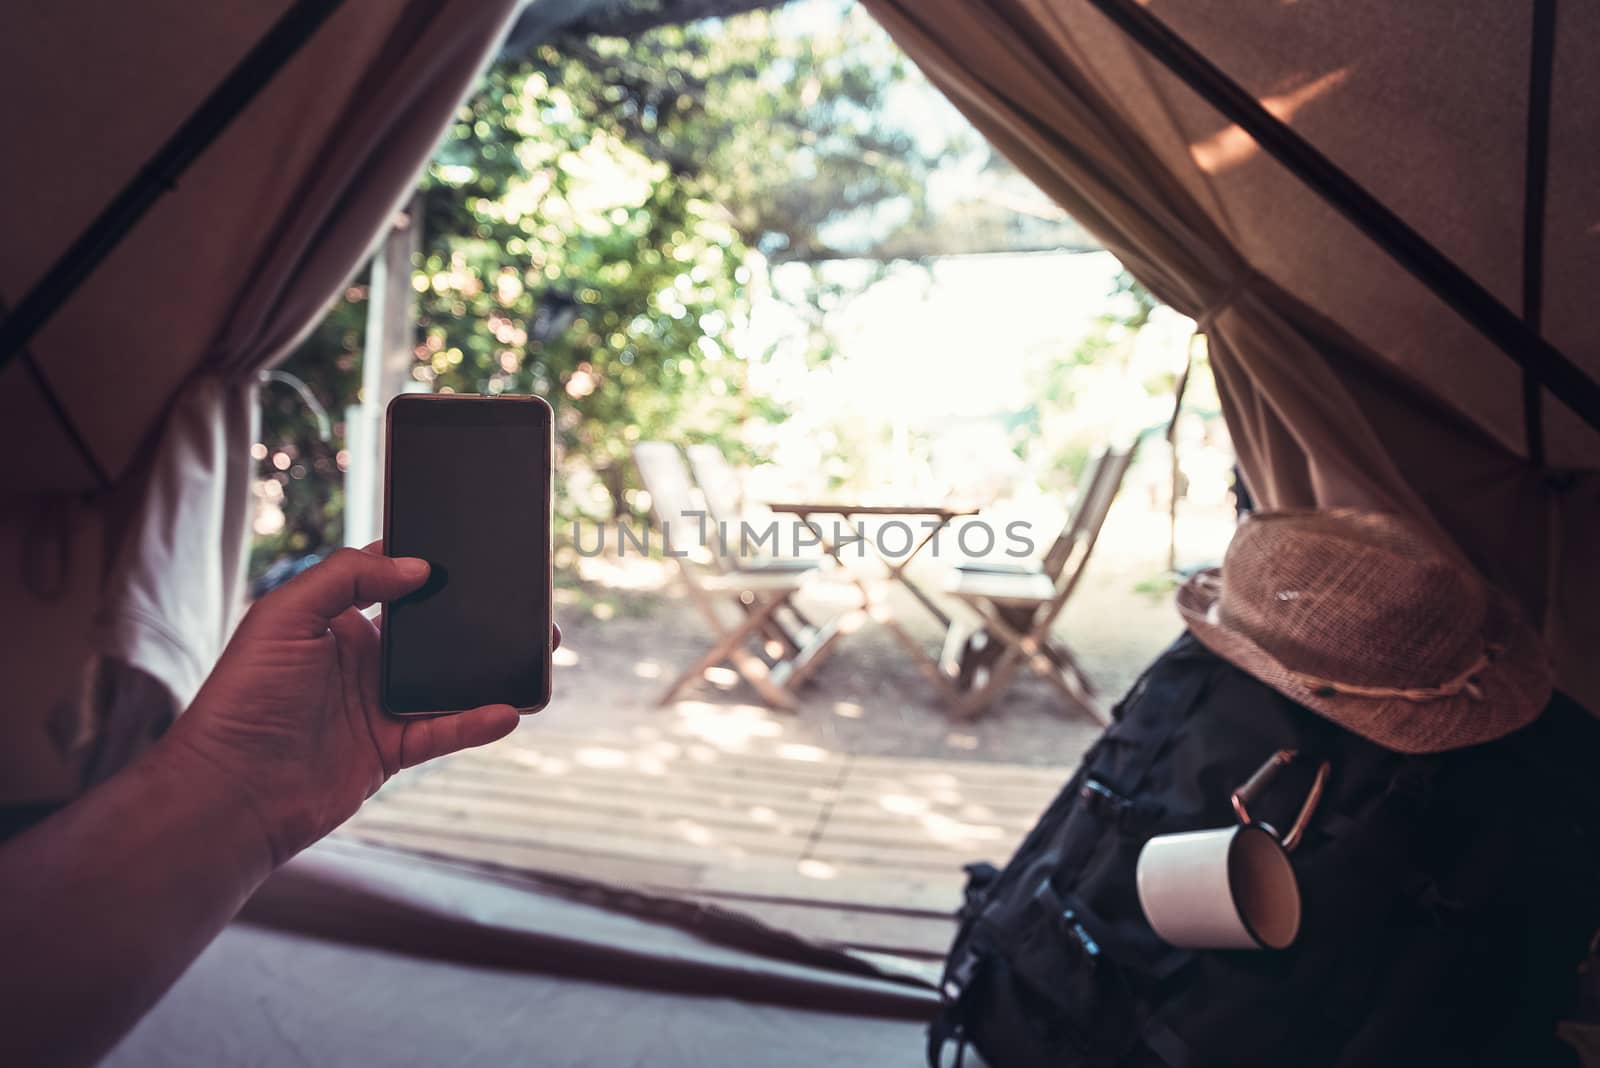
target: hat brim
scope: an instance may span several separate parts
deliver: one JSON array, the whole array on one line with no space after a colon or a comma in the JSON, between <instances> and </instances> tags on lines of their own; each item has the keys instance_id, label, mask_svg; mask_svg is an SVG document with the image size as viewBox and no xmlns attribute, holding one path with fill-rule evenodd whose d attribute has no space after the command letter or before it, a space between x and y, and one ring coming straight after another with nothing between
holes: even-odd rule
<instances>
[{"instance_id":1,"label":"hat brim","mask_svg":"<svg viewBox=\"0 0 1600 1068\"><path fill-rule=\"evenodd\" d=\"M1407 754L1435 753L1485 743L1512 733L1536 720L1550 699L1553 687L1551 670L1539 635L1523 623L1511 602L1491 589L1484 635L1486 646L1497 650L1476 680L1478 695L1467 692L1425 700L1396 697L1375 698L1312 690L1290 669L1248 637L1227 626L1217 614L1221 572L1211 569L1194 575L1177 590L1177 608L1191 632L1205 647L1269 686L1320 715L1388 749ZM1417 686L1429 686L1433 680L1417 680Z\"/></svg>"}]
</instances>

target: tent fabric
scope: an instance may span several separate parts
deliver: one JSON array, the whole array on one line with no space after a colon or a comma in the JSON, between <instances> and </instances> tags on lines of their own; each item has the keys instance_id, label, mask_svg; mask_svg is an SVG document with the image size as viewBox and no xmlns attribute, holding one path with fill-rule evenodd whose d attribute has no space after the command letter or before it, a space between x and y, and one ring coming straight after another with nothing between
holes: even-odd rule
<instances>
[{"instance_id":1,"label":"tent fabric","mask_svg":"<svg viewBox=\"0 0 1600 1068\"><path fill-rule=\"evenodd\" d=\"M686 995L428 959L240 924L227 929L103 1063L106 1068L208 1068L215 1065L382 1065L391 1068L536 1066L554 1068L634 1065L667 1068L761 1065L767 1068L915 1068L923 1063L924 1024L747 1002L733 997Z\"/></svg>"},{"instance_id":2,"label":"tent fabric","mask_svg":"<svg viewBox=\"0 0 1600 1068\"><path fill-rule=\"evenodd\" d=\"M809 946L809 960L732 945L713 930L697 931L552 894L537 883L335 839L313 848L276 875L160 1003L104 1062L110 1066L307 1063L617 1065L913 1065L921 1063L924 1023L938 1001L926 986L875 978L842 954Z\"/></svg>"},{"instance_id":3,"label":"tent fabric","mask_svg":"<svg viewBox=\"0 0 1600 1068\"><path fill-rule=\"evenodd\" d=\"M811 943L725 910L578 879L500 869L462 860L447 860L336 837L309 849L273 876L245 907L241 917L255 924L471 964L570 975L643 987L916 1020L928 1020L939 999L922 979L894 977L841 950Z\"/></svg>"},{"instance_id":4,"label":"tent fabric","mask_svg":"<svg viewBox=\"0 0 1600 1068\"><path fill-rule=\"evenodd\" d=\"M89 657L53 674L54 689L10 708L3 722L5 802L70 797L95 755L94 728L114 712L124 739L186 705L223 646L242 594L256 372L288 354L355 270L416 180L457 106L473 87L519 5L516 0L347 0L34 337L23 359L0 370L0 449L13 460L0 471L0 494L18 502L6 542L39 542L35 511L67 508L74 524L56 538L91 543L70 559L74 612L28 586L28 563L14 555L0 574L8 608L0 667L10 677L40 675L31 654L41 646L75 649ZM4 15L8 40L30 42L0 72L6 98L37 103L0 112L0 138L52 175L45 183L28 167L8 167L0 178L0 222L10 253L0 265L0 299L22 294L287 7L287 0L236 10L163 0L132 6L72 0L63 5L21 5ZM170 699L132 709L119 676L157 680ZM39 633L36 620L47 608L54 630Z\"/></svg>"},{"instance_id":5,"label":"tent fabric","mask_svg":"<svg viewBox=\"0 0 1600 1068\"><path fill-rule=\"evenodd\" d=\"M1431 525L1545 630L1561 686L1589 707L1600 707L1600 538L1600 435L1546 393L1543 399L1546 469L1528 462L1520 369L1383 251L1083 0L863 0L894 38L992 143L1086 226L1162 299L1197 319L1207 336L1225 413L1251 493L1265 507L1352 506L1397 511ZM1511 308L1521 306L1524 144L1531 21L1525 9L1481 2L1449 11L1378 3L1254 5L1156 0L1145 7L1408 222ZM1600 68L1588 53L1600 36L1600 9L1561 4L1554 63L1544 270L1544 335L1592 376L1600 375L1600 322L1586 305L1600 286L1600 142L1588 134L1600 119Z\"/></svg>"}]
</instances>

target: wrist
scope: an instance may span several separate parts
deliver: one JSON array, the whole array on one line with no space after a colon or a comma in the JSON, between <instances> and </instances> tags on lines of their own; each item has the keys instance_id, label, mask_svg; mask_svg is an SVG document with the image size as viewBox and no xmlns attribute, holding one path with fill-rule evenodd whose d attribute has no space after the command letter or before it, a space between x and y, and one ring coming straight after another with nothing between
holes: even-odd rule
<instances>
[{"instance_id":1,"label":"wrist","mask_svg":"<svg viewBox=\"0 0 1600 1068\"><path fill-rule=\"evenodd\" d=\"M200 738L182 716L147 755L140 770L157 783L157 788L172 791L184 808L204 825L206 844L231 860L244 879L259 883L288 857L279 857L275 839L257 797L249 789L239 769L228 767L226 761Z\"/></svg>"}]
</instances>

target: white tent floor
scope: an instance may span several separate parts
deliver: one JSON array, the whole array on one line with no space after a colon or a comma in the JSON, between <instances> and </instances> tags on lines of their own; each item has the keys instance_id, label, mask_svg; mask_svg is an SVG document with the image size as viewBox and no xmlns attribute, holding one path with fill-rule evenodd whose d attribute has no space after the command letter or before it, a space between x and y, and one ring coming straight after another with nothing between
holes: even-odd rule
<instances>
[{"instance_id":1,"label":"white tent floor","mask_svg":"<svg viewBox=\"0 0 1600 1068\"><path fill-rule=\"evenodd\" d=\"M638 906L624 912L523 880L349 842L325 842L281 871L197 962L104 1063L115 1067L199 1065L631 1065L915 1065L922 1059L923 1025L937 999L924 985L886 979L850 959L726 917L646 917Z\"/></svg>"}]
</instances>

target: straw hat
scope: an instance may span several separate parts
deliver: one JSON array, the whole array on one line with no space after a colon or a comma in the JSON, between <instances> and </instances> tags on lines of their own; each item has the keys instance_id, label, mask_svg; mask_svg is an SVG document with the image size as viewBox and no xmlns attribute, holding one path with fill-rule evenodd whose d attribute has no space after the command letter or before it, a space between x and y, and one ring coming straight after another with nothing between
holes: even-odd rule
<instances>
[{"instance_id":1,"label":"straw hat","mask_svg":"<svg viewBox=\"0 0 1600 1068\"><path fill-rule=\"evenodd\" d=\"M1409 753L1437 752L1491 741L1527 725L1540 714L1552 691L1551 669L1540 637L1520 620L1513 606L1460 562L1440 550L1420 529L1399 517L1351 510L1262 513L1245 521L1235 533L1221 568L1198 573L1179 589L1177 607L1198 641L1251 675L1330 720L1389 749Z\"/></svg>"}]
</instances>

